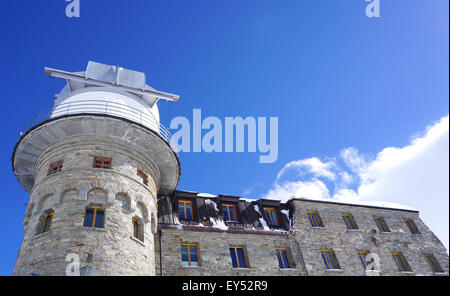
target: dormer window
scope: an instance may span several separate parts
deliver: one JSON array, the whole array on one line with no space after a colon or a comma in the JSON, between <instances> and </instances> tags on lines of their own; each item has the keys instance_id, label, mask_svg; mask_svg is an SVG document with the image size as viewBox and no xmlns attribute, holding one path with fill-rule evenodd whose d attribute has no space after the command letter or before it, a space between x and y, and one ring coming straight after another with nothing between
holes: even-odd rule
<instances>
[{"instance_id":1,"label":"dormer window","mask_svg":"<svg viewBox=\"0 0 450 296\"><path fill-rule=\"evenodd\" d=\"M264 212L266 219L266 220L270 225L271 226L279 226L279 223L276 211L276 209L272 207L264 207Z\"/></svg>"},{"instance_id":2,"label":"dormer window","mask_svg":"<svg viewBox=\"0 0 450 296\"><path fill-rule=\"evenodd\" d=\"M63 166L63 161L59 161L57 162L56 162L50 165L49 171L48 175L50 175L61 171Z\"/></svg>"},{"instance_id":3,"label":"dormer window","mask_svg":"<svg viewBox=\"0 0 450 296\"><path fill-rule=\"evenodd\" d=\"M148 186L148 175L143 172L143 171L138 169L137 172L138 177L144 185Z\"/></svg>"},{"instance_id":4,"label":"dormer window","mask_svg":"<svg viewBox=\"0 0 450 296\"><path fill-rule=\"evenodd\" d=\"M96 168L111 169L111 158L95 157L94 160L93 167Z\"/></svg>"},{"instance_id":5,"label":"dormer window","mask_svg":"<svg viewBox=\"0 0 450 296\"><path fill-rule=\"evenodd\" d=\"M236 211L235 204L222 204L222 208L224 220L226 222L237 222L237 215Z\"/></svg>"},{"instance_id":6,"label":"dormer window","mask_svg":"<svg viewBox=\"0 0 450 296\"><path fill-rule=\"evenodd\" d=\"M178 200L179 216L180 219L191 220L193 219L193 204L191 200Z\"/></svg>"}]
</instances>

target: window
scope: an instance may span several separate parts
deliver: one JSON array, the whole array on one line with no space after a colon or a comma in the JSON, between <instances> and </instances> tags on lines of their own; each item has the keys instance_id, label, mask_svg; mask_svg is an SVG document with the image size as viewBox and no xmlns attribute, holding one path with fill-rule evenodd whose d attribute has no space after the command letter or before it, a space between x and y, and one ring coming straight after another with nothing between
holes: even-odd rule
<instances>
[{"instance_id":1,"label":"window","mask_svg":"<svg viewBox=\"0 0 450 296\"><path fill-rule=\"evenodd\" d=\"M49 232L51 229L52 222L54 215L54 211L52 211L48 213L42 221L40 232L41 233Z\"/></svg>"},{"instance_id":2,"label":"window","mask_svg":"<svg viewBox=\"0 0 450 296\"><path fill-rule=\"evenodd\" d=\"M111 169L111 158L107 158L95 157L93 167L96 168Z\"/></svg>"},{"instance_id":3,"label":"window","mask_svg":"<svg viewBox=\"0 0 450 296\"><path fill-rule=\"evenodd\" d=\"M437 261L433 255L425 254L423 255L426 261L433 273L443 272L443 271L440 265Z\"/></svg>"},{"instance_id":4,"label":"window","mask_svg":"<svg viewBox=\"0 0 450 296\"><path fill-rule=\"evenodd\" d=\"M358 229L358 227L355 222L352 215L348 214L343 214L342 216L347 227L347 229Z\"/></svg>"},{"instance_id":5,"label":"window","mask_svg":"<svg viewBox=\"0 0 450 296\"><path fill-rule=\"evenodd\" d=\"M230 247L230 255L232 260L232 264L233 268L246 268L247 266L244 254L244 249L241 247Z\"/></svg>"},{"instance_id":6,"label":"window","mask_svg":"<svg viewBox=\"0 0 450 296\"><path fill-rule=\"evenodd\" d=\"M143 171L138 169L137 172L138 177L140 178L142 183L147 186L148 186L148 175L143 172Z\"/></svg>"},{"instance_id":7,"label":"window","mask_svg":"<svg viewBox=\"0 0 450 296\"><path fill-rule=\"evenodd\" d=\"M192 211L193 206L191 205L193 205L191 200L178 200L179 214L179 218L188 220L192 220L193 218L193 209Z\"/></svg>"},{"instance_id":8,"label":"window","mask_svg":"<svg viewBox=\"0 0 450 296\"><path fill-rule=\"evenodd\" d=\"M181 248L182 266L186 267L187 266L198 266L198 245L196 244L183 244L182 243Z\"/></svg>"},{"instance_id":9,"label":"window","mask_svg":"<svg viewBox=\"0 0 450 296\"><path fill-rule=\"evenodd\" d=\"M414 222L410 219L405 219L404 221L408 228L412 234L419 234L418 228L416 226Z\"/></svg>"},{"instance_id":10,"label":"window","mask_svg":"<svg viewBox=\"0 0 450 296\"><path fill-rule=\"evenodd\" d=\"M368 263L366 258L368 254L368 252L364 251L360 251L358 252L360 260L363 266L363 267L365 271L367 267L367 263Z\"/></svg>"},{"instance_id":11,"label":"window","mask_svg":"<svg viewBox=\"0 0 450 296\"><path fill-rule=\"evenodd\" d=\"M378 217L377 217L375 218L374 219L374 220L380 232L390 232L390 231L385 222L382 218Z\"/></svg>"},{"instance_id":12,"label":"window","mask_svg":"<svg viewBox=\"0 0 450 296\"><path fill-rule=\"evenodd\" d=\"M315 227L323 227L323 224L321 219L317 211L309 211L308 214L308 216L312 226Z\"/></svg>"},{"instance_id":13,"label":"window","mask_svg":"<svg viewBox=\"0 0 450 296\"><path fill-rule=\"evenodd\" d=\"M133 233L133 237L141 241L144 241L144 236L142 224L139 218L133 217L132 220Z\"/></svg>"},{"instance_id":14,"label":"window","mask_svg":"<svg viewBox=\"0 0 450 296\"><path fill-rule=\"evenodd\" d=\"M276 253L279 264L279 268L282 269L286 268L290 268L290 266L288 258L288 250L286 249L280 248L276 248Z\"/></svg>"},{"instance_id":15,"label":"window","mask_svg":"<svg viewBox=\"0 0 450 296\"><path fill-rule=\"evenodd\" d=\"M48 175L50 175L61 171L63 166L63 161L58 161L60 162L56 162L50 165L49 171Z\"/></svg>"},{"instance_id":16,"label":"window","mask_svg":"<svg viewBox=\"0 0 450 296\"><path fill-rule=\"evenodd\" d=\"M331 250L322 250L321 252L322 258L327 269L340 269L339 265L333 251Z\"/></svg>"},{"instance_id":17,"label":"window","mask_svg":"<svg viewBox=\"0 0 450 296\"><path fill-rule=\"evenodd\" d=\"M85 217L83 226L88 227L103 228L104 226L104 209L103 211L101 207L90 207L86 209Z\"/></svg>"},{"instance_id":18,"label":"window","mask_svg":"<svg viewBox=\"0 0 450 296\"><path fill-rule=\"evenodd\" d=\"M393 253L392 255L400 271L410 271L410 269L405 257L400 253Z\"/></svg>"},{"instance_id":19,"label":"window","mask_svg":"<svg viewBox=\"0 0 450 296\"><path fill-rule=\"evenodd\" d=\"M278 226L279 224L278 218L277 216L276 209L272 207L264 207L264 211L266 218L267 222L269 222L270 226Z\"/></svg>"},{"instance_id":20,"label":"window","mask_svg":"<svg viewBox=\"0 0 450 296\"><path fill-rule=\"evenodd\" d=\"M234 204L222 204L222 208L224 220L226 222L237 222L237 215L236 211L235 206Z\"/></svg>"}]
</instances>

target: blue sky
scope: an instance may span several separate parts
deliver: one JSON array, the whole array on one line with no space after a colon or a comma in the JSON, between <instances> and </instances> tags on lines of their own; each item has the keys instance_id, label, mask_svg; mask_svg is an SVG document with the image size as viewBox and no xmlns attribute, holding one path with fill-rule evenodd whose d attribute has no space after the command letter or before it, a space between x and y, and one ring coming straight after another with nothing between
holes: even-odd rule
<instances>
[{"instance_id":1,"label":"blue sky","mask_svg":"<svg viewBox=\"0 0 450 296\"><path fill-rule=\"evenodd\" d=\"M180 94L180 102L163 102L159 104L162 124L168 125L174 116L192 117L192 109L201 107L203 116L255 116L277 116L279 120L279 157L274 164L259 164L257 153L180 153L182 173L179 189L246 196L250 198L265 196L273 187L279 172L291 161L316 158L324 162L333 158L342 165L345 159L340 157L344 148L353 147L370 162L386 147L407 147L415 137L425 135L427 129L449 114L449 18L448 0L381 0L381 18L366 18L365 11L366 2L362 0L336 1L330 0L308 1L210 1L160 1L138 0L131 1L81 0L81 18L66 18L64 0L40 1L4 1L0 10L0 21L2 69L0 82L3 93L3 115L0 127L4 143L0 147L1 177L3 197L0 219L2 226L0 261L0 275L11 274L22 236L22 222L28 197L17 181L11 169L12 150L27 120L52 105L52 98L64 85L63 81L49 78L42 73L45 66L72 71L83 70L89 60L117 65L147 73L147 83L159 90ZM448 166L436 174L448 174ZM348 188L358 189L358 182ZM448 141L443 151L448 153ZM448 180L443 186L448 191ZM431 184L424 182L424 189Z\"/></svg>"}]
</instances>

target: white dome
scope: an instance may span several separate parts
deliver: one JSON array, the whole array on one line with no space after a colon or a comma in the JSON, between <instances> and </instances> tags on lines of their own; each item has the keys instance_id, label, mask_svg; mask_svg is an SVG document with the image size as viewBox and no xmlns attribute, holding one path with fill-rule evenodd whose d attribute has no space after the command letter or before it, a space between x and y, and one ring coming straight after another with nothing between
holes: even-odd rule
<instances>
[{"instance_id":1,"label":"white dome","mask_svg":"<svg viewBox=\"0 0 450 296\"><path fill-rule=\"evenodd\" d=\"M68 85L66 86L57 97L55 101L55 106L51 118L68 115L86 113L108 115L120 117L139 123L159 133L160 129L159 113L157 103L150 107L150 104L140 97L113 87L96 87L98 86L85 87L70 91Z\"/></svg>"}]
</instances>

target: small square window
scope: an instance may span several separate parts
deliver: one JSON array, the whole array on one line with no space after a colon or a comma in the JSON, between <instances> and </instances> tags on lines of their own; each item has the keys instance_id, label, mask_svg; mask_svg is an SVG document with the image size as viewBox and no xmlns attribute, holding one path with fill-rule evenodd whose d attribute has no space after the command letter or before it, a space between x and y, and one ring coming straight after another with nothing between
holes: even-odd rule
<instances>
[{"instance_id":1,"label":"small square window","mask_svg":"<svg viewBox=\"0 0 450 296\"><path fill-rule=\"evenodd\" d=\"M88 227L103 228L104 226L104 210L100 207L90 207L86 209L85 217L83 226Z\"/></svg>"},{"instance_id":2,"label":"small square window","mask_svg":"<svg viewBox=\"0 0 450 296\"><path fill-rule=\"evenodd\" d=\"M193 267L199 266L198 261L198 245L196 244L181 244L181 250L182 266L186 267L191 266L195 266Z\"/></svg>"},{"instance_id":3,"label":"small square window","mask_svg":"<svg viewBox=\"0 0 450 296\"><path fill-rule=\"evenodd\" d=\"M193 220L194 216L193 215L193 202L190 200L178 200L178 206L179 214L179 218L187 220Z\"/></svg>"},{"instance_id":4,"label":"small square window","mask_svg":"<svg viewBox=\"0 0 450 296\"><path fill-rule=\"evenodd\" d=\"M49 232L51 230L52 222L54 215L54 211L50 212L49 212L42 221L41 228L40 234L41 233Z\"/></svg>"},{"instance_id":5,"label":"small square window","mask_svg":"<svg viewBox=\"0 0 450 296\"><path fill-rule=\"evenodd\" d=\"M313 228L314 227L323 227L323 224L321 218L318 213L317 211L308 211L308 215L310 222Z\"/></svg>"},{"instance_id":6,"label":"small square window","mask_svg":"<svg viewBox=\"0 0 450 296\"><path fill-rule=\"evenodd\" d=\"M429 254L425 254L423 255L432 272L435 273L443 272L443 271L440 265L434 256Z\"/></svg>"},{"instance_id":7,"label":"small square window","mask_svg":"<svg viewBox=\"0 0 450 296\"><path fill-rule=\"evenodd\" d=\"M347 229L358 229L358 227L354 220L352 215L350 214L343 214L342 216L347 227Z\"/></svg>"},{"instance_id":8,"label":"small square window","mask_svg":"<svg viewBox=\"0 0 450 296\"><path fill-rule=\"evenodd\" d=\"M230 254L233 268L245 268L247 267L247 263L245 259L244 248L240 247L230 247Z\"/></svg>"},{"instance_id":9,"label":"small square window","mask_svg":"<svg viewBox=\"0 0 450 296\"><path fill-rule=\"evenodd\" d=\"M111 158L109 158L95 157L93 167L96 168L111 169Z\"/></svg>"},{"instance_id":10,"label":"small square window","mask_svg":"<svg viewBox=\"0 0 450 296\"><path fill-rule=\"evenodd\" d=\"M404 221L407 226L409 230L412 234L419 234L418 228L417 227L413 221L414 220L409 219L405 219Z\"/></svg>"},{"instance_id":11,"label":"small square window","mask_svg":"<svg viewBox=\"0 0 450 296\"><path fill-rule=\"evenodd\" d=\"M235 204L222 204L222 211L225 223L226 222L238 222L237 218L237 214Z\"/></svg>"},{"instance_id":12,"label":"small square window","mask_svg":"<svg viewBox=\"0 0 450 296\"><path fill-rule=\"evenodd\" d=\"M264 212L266 220L270 225L271 226L279 226L279 223L277 215L276 209L272 207L264 207Z\"/></svg>"},{"instance_id":13,"label":"small square window","mask_svg":"<svg viewBox=\"0 0 450 296\"><path fill-rule=\"evenodd\" d=\"M374 220L380 232L390 232L389 228L388 227L383 218L379 217L375 217L377 218L374 218Z\"/></svg>"},{"instance_id":14,"label":"small square window","mask_svg":"<svg viewBox=\"0 0 450 296\"><path fill-rule=\"evenodd\" d=\"M59 161L57 162L56 162L50 165L49 171L48 175L50 175L61 171L63 166L63 161Z\"/></svg>"},{"instance_id":15,"label":"small square window","mask_svg":"<svg viewBox=\"0 0 450 296\"><path fill-rule=\"evenodd\" d=\"M408 263L403 255L404 254L398 253L393 253L392 255L399 269L399 271L411 271L411 270Z\"/></svg>"},{"instance_id":16,"label":"small square window","mask_svg":"<svg viewBox=\"0 0 450 296\"><path fill-rule=\"evenodd\" d=\"M277 248L275 249L280 269L290 268L290 264L288 258L288 250L283 248Z\"/></svg>"},{"instance_id":17,"label":"small square window","mask_svg":"<svg viewBox=\"0 0 450 296\"><path fill-rule=\"evenodd\" d=\"M332 250L322 250L321 253L322 258L327 269L340 269L338 262L334 253Z\"/></svg>"}]
</instances>

